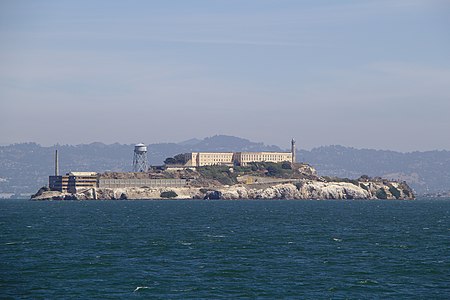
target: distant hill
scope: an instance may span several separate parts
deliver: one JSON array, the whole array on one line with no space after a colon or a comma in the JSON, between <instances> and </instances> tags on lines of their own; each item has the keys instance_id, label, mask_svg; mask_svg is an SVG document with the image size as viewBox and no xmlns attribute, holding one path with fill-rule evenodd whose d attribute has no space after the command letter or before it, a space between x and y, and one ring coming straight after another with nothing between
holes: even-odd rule
<instances>
[{"instance_id":1,"label":"distant hill","mask_svg":"<svg viewBox=\"0 0 450 300\"><path fill-rule=\"evenodd\" d=\"M315 167L321 175L356 178L364 174L371 176L383 176L388 178L406 180L418 193L450 191L450 151L434 151L405 153L365 149L357 149L339 146L327 146L313 149L309 151L301 150L297 153L298 161L309 163ZM32 193L47 183L48 176L54 172L54 150L58 148L60 155L60 169L61 173L77 170L82 171L130 171L132 162L134 145L118 144L106 145L102 143L96 143L77 145L57 145L50 147L43 147L35 143L22 143L0 147L0 193ZM218 135L202 139L193 139L178 143L161 143L148 145L150 165L161 165L165 158L181 153L196 151L287 151L276 146L271 146L232 136Z\"/></svg>"},{"instance_id":2,"label":"distant hill","mask_svg":"<svg viewBox=\"0 0 450 300\"><path fill-rule=\"evenodd\" d=\"M48 182L48 175L54 174L54 151L58 148L60 160L60 173L66 173L72 171L94 171L98 172L113 171L131 171L134 145L120 144L116 143L108 145L96 142L90 144L74 145L57 145L50 147L43 147L35 143L28 143L14 144L0 147L0 193L33 193ZM231 136L217 135L200 140L193 139L180 143L161 143L148 145L148 158L151 165L161 165L166 158L181 153L196 151L282 151L277 146L270 146Z\"/></svg>"},{"instance_id":3,"label":"distant hill","mask_svg":"<svg viewBox=\"0 0 450 300\"><path fill-rule=\"evenodd\" d=\"M302 150L298 152L298 160L307 162L311 164L317 169L319 174L340 177L356 178L363 174L371 176L380 176L389 179L395 179L405 181L420 194L442 192L450 190L450 151L432 151L403 153L392 151L381 150L361 149L339 146L327 146L313 149L309 151Z\"/></svg>"}]
</instances>

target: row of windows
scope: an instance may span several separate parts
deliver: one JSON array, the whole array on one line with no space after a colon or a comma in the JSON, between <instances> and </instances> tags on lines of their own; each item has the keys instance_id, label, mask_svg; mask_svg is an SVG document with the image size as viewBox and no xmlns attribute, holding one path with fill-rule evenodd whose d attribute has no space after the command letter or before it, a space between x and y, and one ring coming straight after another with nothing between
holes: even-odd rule
<instances>
[{"instance_id":1,"label":"row of windows","mask_svg":"<svg viewBox=\"0 0 450 300\"><path fill-rule=\"evenodd\" d=\"M266 156L244 156L243 155L242 160L289 160L292 158L289 156L273 156L270 155Z\"/></svg>"}]
</instances>

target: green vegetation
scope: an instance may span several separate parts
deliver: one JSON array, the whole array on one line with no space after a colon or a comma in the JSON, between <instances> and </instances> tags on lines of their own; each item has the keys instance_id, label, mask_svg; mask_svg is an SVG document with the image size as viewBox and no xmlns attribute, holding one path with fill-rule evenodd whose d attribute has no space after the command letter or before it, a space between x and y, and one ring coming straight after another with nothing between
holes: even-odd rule
<instances>
[{"instance_id":1,"label":"green vegetation","mask_svg":"<svg viewBox=\"0 0 450 300\"><path fill-rule=\"evenodd\" d=\"M179 154L173 157L166 158L166 160L164 160L164 163L170 165L184 165L186 162L184 154Z\"/></svg>"},{"instance_id":2,"label":"green vegetation","mask_svg":"<svg viewBox=\"0 0 450 300\"><path fill-rule=\"evenodd\" d=\"M176 192L172 191L163 191L165 192L161 192L160 197L163 198L174 198L178 196Z\"/></svg>"},{"instance_id":3,"label":"green vegetation","mask_svg":"<svg viewBox=\"0 0 450 300\"><path fill-rule=\"evenodd\" d=\"M367 175L362 175L361 177L360 175L359 181L368 181L372 179Z\"/></svg>"},{"instance_id":4,"label":"green vegetation","mask_svg":"<svg viewBox=\"0 0 450 300\"><path fill-rule=\"evenodd\" d=\"M202 176L203 178L216 180L223 184L228 185L232 185L237 183L237 176L247 175L266 176L282 178L292 178L293 171L289 162L278 163L268 162L254 162L246 166L236 166L230 169L230 166L222 166L218 165L214 166L206 166L198 167L197 170Z\"/></svg>"},{"instance_id":5,"label":"green vegetation","mask_svg":"<svg viewBox=\"0 0 450 300\"><path fill-rule=\"evenodd\" d=\"M231 172L229 167L227 166L201 166L203 167L198 167L197 170L202 176L203 177L207 179L212 179L216 180L225 185L232 185L236 183L237 183L236 176L235 174Z\"/></svg>"},{"instance_id":6,"label":"green vegetation","mask_svg":"<svg viewBox=\"0 0 450 300\"><path fill-rule=\"evenodd\" d=\"M282 170L281 166L275 165L269 165L267 168L267 175L269 176L278 177L282 175L283 173L283 168Z\"/></svg>"},{"instance_id":7,"label":"green vegetation","mask_svg":"<svg viewBox=\"0 0 450 300\"><path fill-rule=\"evenodd\" d=\"M253 172L257 172L259 171L263 173L268 176L275 177L279 177L283 178L292 176L293 171L291 168L291 164L288 162L277 163L269 162L254 162L249 164L249 166Z\"/></svg>"},{"instance_id":8,"label":"green vegetation","mask_svg":"<svg viewBox=\"0 0 450 300\"><path fill-rule=\"evenodd\" d=\"M249 173L253 171L254 171L258 170L256 169L253 170L251 166L235 166L234 169L235 172L240 173Z\"/></svg>"},{"instance_id":9,"label":"green vegetation","mask_svg":"<svg viewBox=\"0 0 450 300\"><path fill-rule=\"evenodd\" d=\"M390 186L389 189L390 193L397 199L399 199L401 195L401 193L398 189L393 186Z\"/></svg>"},{"instance_id":10,"label":"green vegetation","mask_svg":"<svg viewBox=\"0 0 450 300\"><path fill-rule=\"evenodd\" d=\"M324 179L328 182L342 182L351 183L357 186L361 186L359 184L359 181L355 179L343 178L335 177L323 176Z\"/></svg>"},{"instance_id":11,"label":"green vegetation","mask_svg":"<svg viewBox=\"0 0 450 300\"><path fill-rule=\"evenodd\" d=\"M282 169L287 170L291 170L292 168L292 166L290 162L286 161L282 162L281 165Z\"/></svg>"},{"instance_id":12,"label":"green vegetation","mask_svg":"<svg viewBox=\"0 0 450 300\"><path fill-rule=\"evenodd\" d=\"M385 190L381 188L378 191L377 189L376 196L379 199L387 199L387 194Z\"/></svg>"}]
</instances>

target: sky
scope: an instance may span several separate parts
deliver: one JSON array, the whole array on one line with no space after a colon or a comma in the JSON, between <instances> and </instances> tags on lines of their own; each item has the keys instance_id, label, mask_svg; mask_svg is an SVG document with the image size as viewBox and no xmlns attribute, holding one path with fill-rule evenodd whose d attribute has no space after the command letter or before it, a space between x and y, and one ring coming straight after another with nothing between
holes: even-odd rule
<instances>
[{"instance_id":1,"label":"sky","mask_svg":"<svg viewBox=\"0 0 450 300\"><path fill-rule=\"evenodd\" d=\"M221 134L231 135L288 148L290 139L295 138L300 149L336 144L360 148L387 149L407 152L450 148L450 1L438 0L344 0L340 1L256 0L87 1L39 1L1 0L0 5L0 145L33 141L43 145L101 142L108 143L143 143L175 142Z\"/></svg>"}]
</instances>

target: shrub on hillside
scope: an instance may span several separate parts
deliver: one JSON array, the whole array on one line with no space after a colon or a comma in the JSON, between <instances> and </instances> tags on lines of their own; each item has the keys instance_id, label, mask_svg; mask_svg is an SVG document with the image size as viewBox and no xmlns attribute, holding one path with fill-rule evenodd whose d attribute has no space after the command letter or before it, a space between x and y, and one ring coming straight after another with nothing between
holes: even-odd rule
<instances>
[{"instance_id":1,"label":"shrub on hillside","mask_svg":"<svg viewBox=\"0 0 450 300\"><path fill-rule=\"evenodd\" d=\"M204 167L200 167L196 170L205 178L208 179L212 179L216 180L225 185L232 185L237 182L236 177L236 175L230 172L229 167L225 166L202 166Z\"/></svg>"},{"instance_id":2,"label":"shrub on hillside","mask_svg":"<svg viewBox=\"0 0 450 300\"><path fill-rule=\"evenodd\" d=\"M160 197L163 198L174 198L178 196L176 192L174 191L163 191L165 192L161 192Z\"/></svg>"},{"instance_id":3,"label":"shrub on hillside","mask_svg":"<svg viewBox=\"0 0 450 300\"><path fill-rule=\"evenodd\" d=\"M282 169L289 170L293 169L292 168L292 166L290 162L286 161L282 162L281 165Z\"/></svg>"}]
</instances>

